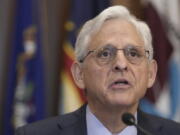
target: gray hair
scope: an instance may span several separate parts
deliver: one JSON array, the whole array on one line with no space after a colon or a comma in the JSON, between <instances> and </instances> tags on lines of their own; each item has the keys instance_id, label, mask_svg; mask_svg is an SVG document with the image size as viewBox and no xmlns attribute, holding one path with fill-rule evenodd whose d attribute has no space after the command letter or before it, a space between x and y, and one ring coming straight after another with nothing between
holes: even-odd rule
<instances>
[{"instance_id":1,"label":"gray hair","mask_svg":"<svg viewBox=\"0 0 180 135\"><path fill-rule=\"evenodd\" d=\"M152 38L150 30L148 26L145 22L139 20L134 16L123 6L113 6L111 7L110 7L101 12L99 15L92 19L86 22L83 26L77 38L75 45L75 51L76 59L79 61L84 58L87 53L88 50L87 49L92 35L98 31L106 20L115 19L123 19L133 24L142 38L144 42L145 49L149 51L149 59L151 60L153 57L153 53Z\"/></svg>"}]
</instances>

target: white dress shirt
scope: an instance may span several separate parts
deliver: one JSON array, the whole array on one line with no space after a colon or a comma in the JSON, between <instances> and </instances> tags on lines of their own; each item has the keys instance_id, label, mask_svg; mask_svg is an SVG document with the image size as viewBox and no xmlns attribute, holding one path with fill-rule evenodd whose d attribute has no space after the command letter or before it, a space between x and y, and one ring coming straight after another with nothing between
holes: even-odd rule
<instances>
[{"instance_id":1,"label":"white dress shirt","mask_svg":"<svg viewBox=\"0 0 180 135\"><path fill-rule=\"evenodd\" d=\"M115 134L113 134L101 123L91 111L89 107L87 105L86 112L86 117L87 131L87 135L137 135L137 131L136 127L132 126L128 126L120 132Z\"/></svg>"}]
</instances>

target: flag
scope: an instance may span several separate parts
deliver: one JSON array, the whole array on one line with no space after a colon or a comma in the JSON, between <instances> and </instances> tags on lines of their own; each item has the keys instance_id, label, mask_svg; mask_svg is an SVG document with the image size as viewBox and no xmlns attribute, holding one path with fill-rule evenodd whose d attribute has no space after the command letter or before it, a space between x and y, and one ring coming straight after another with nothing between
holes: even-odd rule
<instances>
[{"instance_id":1,"label":"flag","mask_svg":"<svg viewBox=\"0 0 180 135\"><path fill-rule=\"evenodd\" d=\"M75 42L78 32L83 24L88 20L94 17L104 9L110 5L110 4L109 0L71 0L70 16L68 21L65 24L65 28L67 32L67 37L63 45L64 57L64 65L63 69L61 73L61 81L60 88L61 92L60 97L60 113L65 113L70 112L76 109L82 105L85 101L86 100L83 94L82 90L81 90L75 85L71 74L70 67L74 60L74 46Z\"/></svg>"},{"instance_id":2,"label":"flag","mask_svg":"<svg viewBox=\"0 0 180 135\"><path fill-rule=\"evenodd\" d=\"M179 10L178 5L179 5L176 0L172 2L167 1L169 0L156 1L154 0L146 6L145 10L146 16L146 20L149 25L152 32L154 42L153 43L154 48L155 52L155 59L157 60L158 64L158 69L157 79L153 88L150 90L148 92L145 99L143 99L141 103L141 107L146 111L155 114L178 121L180 121L180 86L179 82L180 78L180 60L179 62L180 57L179 53L180 49L180 45L179 47L180 41L180 32L179 25L174 26L171 22L171 17L173 17L180 12L177 11ZM168 16L169 12L167 12L167 8L169 11L173 11L174 13ZM176 19L180 17L176 16Z\"/></svg>"},{"instance_id":3,"label":"flag","mask_svg":"<svg viewBox=\"0 0 180 135\"><path fill-rule=\"evenodd\" d=\"M158 107L162 109L160 110L165 110L167 116L170 118L180 122L180 83L179 85L180 77L180 53L179 55L180 47L180 27L179 29L180 21L180 2L179 0L175 0L171 2L167 0L161 1L161 4L157 3L154 3L154 4L162 17L162 22L164 22L164 25L166 29L167 35L172 45L173 49L169 64L169 97L168 95L169 101L169 106L164 106L163 108L161 103L164 102L163 97L160 104L158 104Z\"/></svg>"},{"instance_id":4,"label":"flag","mask_svg":"<svg viewBox=\"0 0 180 135\"><path fill-rule=\"evenodd\" d=\"M11 55L9 67L8 81L6 95L5 99L4 124L4 135L14 135L14 129L25 124L44 118L45 114L44 91L45 93L44 84L44 77L43 61L41 49L41 29L38 23L38 15L37 0L16 0L16 9L13 35Z\"/></svg>"}]
</instances>

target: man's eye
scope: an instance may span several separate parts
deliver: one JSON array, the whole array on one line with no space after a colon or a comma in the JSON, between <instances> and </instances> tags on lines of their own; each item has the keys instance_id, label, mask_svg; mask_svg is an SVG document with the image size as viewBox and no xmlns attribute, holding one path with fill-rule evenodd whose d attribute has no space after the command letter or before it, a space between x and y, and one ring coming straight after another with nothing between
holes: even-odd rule
<instances>
[{"instance_id":1,"label":"man's eye","mask_svg":"<svg viewBox=\"0 0 180 135\"><path fill-rule=\"evenodd\" d=\"M101 58L107 58L111 57L111 51L107 49L105 50L103 50L98 53L98 57Z\"/></svg>"},{"instance_id":2,"label":"man's eye","mask_svg":"<svg viewBox=\"0 0 180 135\"><path fill-rule=\"evenodd\" d=\"M129 56L134 57L140 57L141 56L139 52L136 50L130 50L129 52Z\"/></svg>"}]
</instances>

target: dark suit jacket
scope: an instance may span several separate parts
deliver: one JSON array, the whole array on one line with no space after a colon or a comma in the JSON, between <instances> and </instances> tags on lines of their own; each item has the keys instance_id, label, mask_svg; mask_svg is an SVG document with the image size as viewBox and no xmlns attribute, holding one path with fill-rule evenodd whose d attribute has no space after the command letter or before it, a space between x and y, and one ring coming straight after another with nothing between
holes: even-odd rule
<instances>
[{"instance_id":1,"label":"dark suit jacket","mask_svg":"<svg viewBox=\"0 0 180 135\"><path fill-rule=\"evenodd\" d=\"M37 123L29 124L27 125L22 127L17 130L15 135L87 135L86 118L86 105L85 105L78 110L74 112L60 116L36 122ZM138 124L145 129L152 133L152 135L180 135L180 124L177 123L170 120L164 119L151 115L145 113L141 111L138 111ZM138 135L143 135L145 134L141 133L138 129Z\"/></svg>"}]
</instances>

